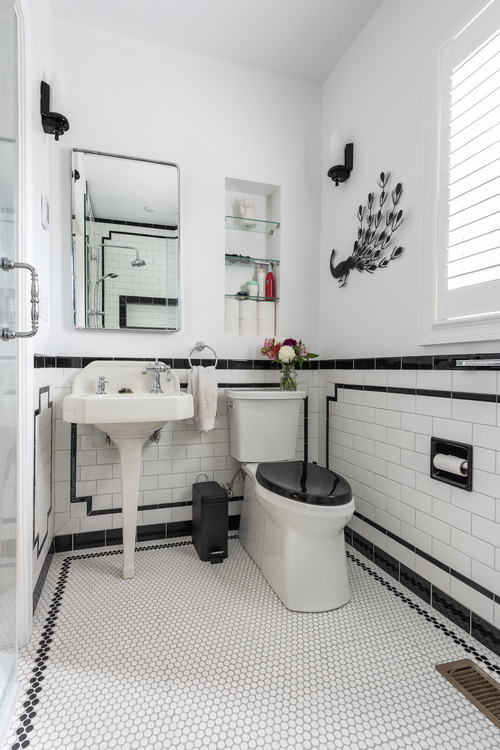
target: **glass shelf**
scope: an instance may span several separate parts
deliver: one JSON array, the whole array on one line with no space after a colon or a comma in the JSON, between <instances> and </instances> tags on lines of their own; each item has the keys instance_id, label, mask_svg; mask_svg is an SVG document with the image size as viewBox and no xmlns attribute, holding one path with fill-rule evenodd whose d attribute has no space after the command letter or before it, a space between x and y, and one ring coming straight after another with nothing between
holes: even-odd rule
<instances>
[{"instance_id":1,"label":"glass shelf","mask_svg":"<svg viewBox=\"0 0 500 750\"><path fill-rule=\"evenodd\" d=\"M246 296L242 296L238 294L225 294L225 297L228 298L239 299L240 301L245 300L263 301L274 302L278 302L280 298L276 297L270 297Z\"/></svg>"},{"instance_id":2,"label":"glass shelf","mask_svg":"<svg viewBox=\"0 0 500 750\"><path fill-rule=\"evenodd\" d=\"M229 216L225 216L226 228L242 231L262 233L272 235L280 226L279 222L270 221Z\"/></svg>"},{"instance_id":3,"label":"glass shelf","mask_svg":"<svg viewBox=\"0 0 500 750\"><path fill-rule=\"evenodd\" d=\"M226 265L252 266L262 265L279 266L280 262L279 260L266 258L255 258L250 256L246 256L235 254L225 254Z\"/></svg>"}]
</instances>

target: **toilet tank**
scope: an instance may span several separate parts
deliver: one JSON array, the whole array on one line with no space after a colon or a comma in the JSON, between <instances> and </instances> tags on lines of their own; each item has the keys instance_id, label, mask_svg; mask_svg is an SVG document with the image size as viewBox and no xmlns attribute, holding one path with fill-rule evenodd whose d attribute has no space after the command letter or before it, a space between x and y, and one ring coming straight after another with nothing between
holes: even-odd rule
<instances>
[{"instance_id":1,"label":"toilet tank","mask_svg":"<svg viewBox=\"0 0 500 750\"><path fill-rule=\"evenodd\" d=\"M288 460L295 458L296 452L296 443L300 409L303 400L308 394L304 391L281 391L277 389L238 389L230 388L225 390L228 401L231 453L234 458L242 462L258 462Z\"/></svg>"}]
</instances>

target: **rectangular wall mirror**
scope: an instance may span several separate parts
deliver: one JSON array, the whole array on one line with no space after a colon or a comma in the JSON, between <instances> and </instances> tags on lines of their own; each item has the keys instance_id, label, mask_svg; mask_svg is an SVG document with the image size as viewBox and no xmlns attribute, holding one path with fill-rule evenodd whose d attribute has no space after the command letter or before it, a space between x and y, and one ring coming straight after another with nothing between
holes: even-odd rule
<instances>
[{"instance_id":1,"label":"rectangular wall mirror","mask_svg":"<svg viewBox=\"0 0 500 750\"><path fill-rule=\"evenodd\" d=\"M174 164L75 149L72 153L72 231L74 327L96 330L139 330L178 331L179 325L179 167Z\"/></svg>"}]
</instances>

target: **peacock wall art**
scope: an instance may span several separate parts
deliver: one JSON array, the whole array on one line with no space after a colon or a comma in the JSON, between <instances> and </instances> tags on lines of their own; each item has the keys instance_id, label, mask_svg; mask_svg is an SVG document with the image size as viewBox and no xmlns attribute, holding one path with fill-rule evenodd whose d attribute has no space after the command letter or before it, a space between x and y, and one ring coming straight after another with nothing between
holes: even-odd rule
<instances>
[{"instance_id":1,"label":"peacock wall art","mask_svg":"<svg viewBox=\"0 0 500 750\"><path fill-rule=\"evenodd\" d=\"M376 184L382 189L377 199L373 192L368 193L366 205L360 205L356 214L359 224L352 254L347 259L334 264L335 249L331 251L330 262L330 268L332 276L339 281L339 287L345 287L351 270L364 271L373 274L377 269L386 268L391 261L401 257L404 249L400 246L395 246L393 236L404 221L402 209L398 208L403 192L402 184L398 183L394 189L390 192L386 189L391 176L391 172L382 172Z\"/></svg>"}]
</instances>

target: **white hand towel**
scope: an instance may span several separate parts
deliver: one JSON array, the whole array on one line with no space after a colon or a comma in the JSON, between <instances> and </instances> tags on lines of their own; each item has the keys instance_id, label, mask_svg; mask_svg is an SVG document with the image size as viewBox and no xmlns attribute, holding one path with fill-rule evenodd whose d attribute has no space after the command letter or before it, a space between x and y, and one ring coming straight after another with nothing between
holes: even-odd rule
<instances>
[{"instance_id":1,"label":"white hand towel","mask_svg":"<svg viewBox=\"0 0 500 750\"><path fill-rule=\"evenodd\" d=\"M187 392L193 395L194 409L194 423L201 432L212 430L216 426L217 408L217 399L218 391L217 386L216 371L214 366L205 367L201 366L193 366L188 373L188 379Z\"/></svg>"}]
</instances>

